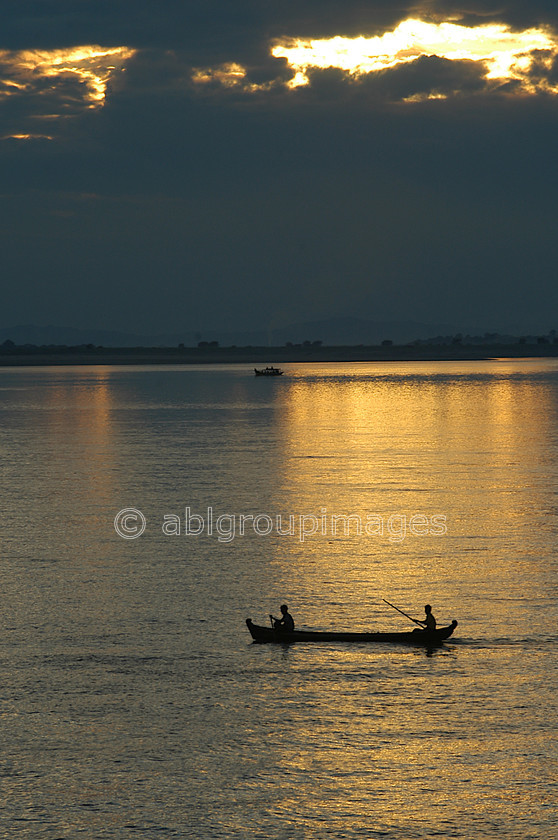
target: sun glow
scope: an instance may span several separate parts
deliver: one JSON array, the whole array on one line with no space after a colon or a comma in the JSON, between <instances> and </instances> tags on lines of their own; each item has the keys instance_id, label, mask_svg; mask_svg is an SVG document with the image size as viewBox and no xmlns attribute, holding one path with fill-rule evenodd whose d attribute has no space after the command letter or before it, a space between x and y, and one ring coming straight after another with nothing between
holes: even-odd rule
<instances>
[{"instance_id":1,"label":"sun glow","mask_svg":"<svg viewBox=\"0 0 558 840\"><path fill-rule=\"evenodd\" d=\"M454 61L481 62L486 69L485 78L489 80L514 80L525 81L536 59L548 69L558 52L558 37L546 29L531 29L515 32L503 24L494 24L472 27L451 23L436 24L412 19L401 23L395 29L380 36L349 38L339 36L319 40L287 38L275 43L271 50L273 57L285 59L295 74L287 85L292 88L309 84L308 70L313 69L339 68L354 77L391 69L403 64L408 64L423 56L434 56Z\"/></svg>"}]
</instances>

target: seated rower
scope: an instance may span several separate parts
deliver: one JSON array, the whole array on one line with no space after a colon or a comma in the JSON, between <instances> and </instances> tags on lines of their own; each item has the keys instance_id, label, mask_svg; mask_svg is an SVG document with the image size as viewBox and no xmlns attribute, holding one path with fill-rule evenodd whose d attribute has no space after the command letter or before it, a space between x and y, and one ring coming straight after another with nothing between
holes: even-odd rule
<instances>
[{"instance_id":1,"label":"seated rower","mask_svg":"<svg viewBox=\"0 0 558 840\"><path fill-rule=\"evenodd\" d=\"M295 627L293 618L288 611L288 606L284 604L280 607L282 618L275 618L274 616L270 615L273 625L273 629L288 632L294 631Z\"/></svg>"},{"instance_id":2,"label":"seated rower","mask_svg":"<svg viewBox=\"0 0 558 840\"><path fill-rule=\"evenodd\" d=\"M436 631L436 620L432 612L431 604L428 604L424 606L425 612L425 620L421 620L420 623L424 625L426 631Z\"/></svg>"}]
</instances>

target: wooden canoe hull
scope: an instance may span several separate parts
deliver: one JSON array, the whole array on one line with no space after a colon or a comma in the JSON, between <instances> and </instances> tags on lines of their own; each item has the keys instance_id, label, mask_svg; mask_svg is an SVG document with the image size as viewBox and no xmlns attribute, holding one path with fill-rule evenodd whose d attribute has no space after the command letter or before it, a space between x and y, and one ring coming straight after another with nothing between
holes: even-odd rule
<instances>
[{"instance_id":1,"label":"wooden canoe hull","mask_svg":"<svg viewBox=\"0 0 558 840\"><path fill-rule=\"evenodd\" d=\"M251 619L247 619L246 623L253 640L258 643L274 643L289 644L297 642L321 642L392 643L417 645L431 647L441 644L452 635L458 623L455 619L449 626L439 628L432 632L417 629L409 632L335 632L296 630L292 632L288 632L254 624Z\"/></svg>"}]
</instances>

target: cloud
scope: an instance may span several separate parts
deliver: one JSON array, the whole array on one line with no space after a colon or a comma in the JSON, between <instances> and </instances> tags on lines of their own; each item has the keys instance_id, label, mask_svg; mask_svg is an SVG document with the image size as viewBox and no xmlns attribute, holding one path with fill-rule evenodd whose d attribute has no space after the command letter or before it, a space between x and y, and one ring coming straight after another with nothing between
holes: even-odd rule
<instances>
[{"instance_id":1,"label":"cloud","mask_svg":"<svg viewBox=\"0 0 558 840\"><path fill-rule=\"evenodd\" d=\"M451 22L434 23L410 18L379 35L351 37L337 35L327 39L292 37L283 38L270 45L271 54L278 59L283 59L293 73L288 80L278 78L268 83L267 88L281 83L292 89L310 85L316 70L338 69L355 81L367 76L381 75L426 58L442 59L448 62L470 62L477 65L476 77L484 76L487 89L526 94L543 93L558 94L558 87L553 84L550 74L558 51L558 35L545 26L516 31L503 24L464 25ZM247 68L236 62L226 62L219 67L197 70L192 79L200 86L219 83L226 88L239 88L249 93L260 92L264 87L253 83ZM446 86L443 94L437 86L423 95L434 97L458 95L461 91L457 84L451 91ZM470 93L471 87L466 85L465 92ZM460 74L453 74L456 83Z\"/></svg>"},{"instance_id":2,"label":"cloud","mask_svg":"<svg viewBox=\"0 0 558 840\"><path fill-rule=\"evenodd\" d=\"M35 126L25 124L32 120L41 120L52 128L56 121L78 115L87 109L100 108L104 103L109 79L121 70L127 60L133 56L134 50L123 47L106 48L94 44L69 48L50 50L29 49L18 51L0 50L0 100L4 113L4 132L0 139L31 139L35 137L52 139L54 135L44 133ZM17 118L23 122L16 127ZM8 126L12 121L12 131Z\"/></svg>"},{"instance_id":3,"label":"cloud","mask_svg":"<svg viewBox=\"0 0 558 840\"><path fill-rule=\"evenodd\" d=\"M319 99L336 76L335 67L351 81L362 83L358 89L344 88L344 94L354 98L366 89L370 101L419 102L425 99L495 92L517 95L558 92L555 72L558 37L550 27L532 24L546 9L544 4L532 9L530 26L519 30L495 19L505 17L506 11L492 13L479 1L465 11L456 4L447 8L445 21L440 17L442 6L430 1L421 7L431 18L421 21L387 2L339 4L328 0L307 0L303 3L287 2L273 8L248 0L234 4L213 0L204 3L167 0L157 16L148 0L137 0L132 16L128 0L116 0L109 8L87 0L79 3L51 0L46 4L12 3L7 19L7 41L22 39L25 28L29 39L24 49L0 50L0 106L3 116L2 138L58 137L68 131L62 121L103 105L109 97L121 104L157 93L183 99L185 108L193 91L214 98L223 95L238 102L247 95L283 107L285 91L310 84ZM86 33L97 35L104 46L79 46ZM420 66L406 73L400 67L418 62ZM516 3L508 7L510 14L521 7Z\"/></svg>"}]
</instances>

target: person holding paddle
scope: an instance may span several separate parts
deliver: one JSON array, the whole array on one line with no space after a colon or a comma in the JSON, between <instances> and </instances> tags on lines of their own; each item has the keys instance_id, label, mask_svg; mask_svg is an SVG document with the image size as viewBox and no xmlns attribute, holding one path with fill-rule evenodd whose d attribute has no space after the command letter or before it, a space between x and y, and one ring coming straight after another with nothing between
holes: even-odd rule
<instances>
[{"instance_id":1,"label":"person holding paddle","mask_svg":"<svg viewBox=\"0 0 558 840\"><path fill-rule=\"evenodd\" d=\"M416 624L424 628L424 631L431 632L436 630L436 619L432 613L432 609L430 604L425 605L425 620L418 620L413 618L396 606L385 599L381 599L387 604L395 609Z\"/></svg>"}]
</instances>

